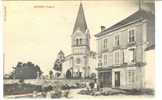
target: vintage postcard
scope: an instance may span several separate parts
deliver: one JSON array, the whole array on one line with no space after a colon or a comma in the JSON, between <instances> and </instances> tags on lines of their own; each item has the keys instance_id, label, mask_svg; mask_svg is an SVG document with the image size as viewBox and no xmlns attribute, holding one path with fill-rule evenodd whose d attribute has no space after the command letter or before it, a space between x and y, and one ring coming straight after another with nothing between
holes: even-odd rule
<instances>
[{"instance_id":1,"label":"vintage postcard","mask_svg":"<svg viewBox=\"0 0 162 100\"><path fill-rule=\"evenodd\" d=\"M9 0L3 0L4 20L4 69L3 74L4 98L10 99L11 98L55 98L84 99L117 98L128 97L132 98L137 97L154 97L156 91L155 90L155 0L76 0Z\"/></svg>"}]
</instances>

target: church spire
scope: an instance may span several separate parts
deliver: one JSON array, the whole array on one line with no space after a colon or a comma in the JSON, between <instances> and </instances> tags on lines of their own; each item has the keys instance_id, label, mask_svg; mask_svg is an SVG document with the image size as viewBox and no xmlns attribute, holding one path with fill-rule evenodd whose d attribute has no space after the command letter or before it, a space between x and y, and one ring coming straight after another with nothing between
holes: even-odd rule
<instances>
[{"instance_id":1,"label":"church spire","mask_svg":"<svg viewBox=\"0 0 162 100\"><path fill-rule=\"evenodd\" d=\"M86 31L87 27L86 20L84 14L83 6L81 2L79 8L79 9L76 20L73 30L73 34L77 29L81 29L79 30L82 31L84 33Z\"/></svg>"}]
</instances>

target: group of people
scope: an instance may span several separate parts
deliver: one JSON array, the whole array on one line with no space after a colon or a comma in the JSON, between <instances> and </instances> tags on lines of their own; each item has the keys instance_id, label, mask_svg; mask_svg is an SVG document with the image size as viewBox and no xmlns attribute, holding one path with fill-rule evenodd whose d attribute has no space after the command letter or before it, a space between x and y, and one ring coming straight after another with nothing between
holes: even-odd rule
<instances>
[{"instance_id":1,"label":"group of people","mask_svg":"<svg viewBox=\"0 0 162 100\"><path fill-rule=\"evenodd\" d=\"M99 89L99 84L96 82L87 82L86 85L86 89L89 91L98 91Z\"/></svg>"},{"instance_id":2,"label":"group of people","mask_svg":"<svg viewBox=\"0 0 162 100\"><path fill-rule=\"evenodd\" d=\"M55 87L55 88L51 86L45 87L42 88L42 90L38 96L38 92L34 91L33 92L33 98L35 98L39 96L39 95L44 98L57 98L64 97L68 98L70 94L70 87L69 86L65 84L63 91L61 88Z\"/></svg>"}]
</instances>

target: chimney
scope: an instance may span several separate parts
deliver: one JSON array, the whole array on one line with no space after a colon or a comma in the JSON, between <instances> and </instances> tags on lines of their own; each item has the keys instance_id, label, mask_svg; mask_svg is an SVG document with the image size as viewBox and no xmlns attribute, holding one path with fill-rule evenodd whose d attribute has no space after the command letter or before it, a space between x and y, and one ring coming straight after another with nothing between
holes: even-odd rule
<instances>
[{"instance_id":1,"label":"chimney","mask_svg":"<svg viewBox=\"0 0 162 100\"><path fill-rule=\"evenodd\" d=\"M105 26L101 26L101 31L105 30Z\"/></svg>"}]
</instances>

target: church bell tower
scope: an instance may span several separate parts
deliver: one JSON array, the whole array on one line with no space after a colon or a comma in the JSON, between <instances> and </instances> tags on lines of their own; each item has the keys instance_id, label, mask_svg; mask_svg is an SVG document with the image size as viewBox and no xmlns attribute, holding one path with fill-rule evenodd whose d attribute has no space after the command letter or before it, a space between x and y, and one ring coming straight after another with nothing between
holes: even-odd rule
<instances>
[{"instance_id":1,"label":"church bell tower","mask_svg":"<svg viewBox=\"0 0 162 100\"><path fill-rule=\"evenodd\" d=\"M72 44L73 65L72 64L73 70L73 76L76 77L88 77L87 71L88 65L88 56L90 52L90 36L86 21L85 17L82 3L80 3L79 9L75 23L73 30L73 32L71 36Z\"/></svg>"}]
</instances>

